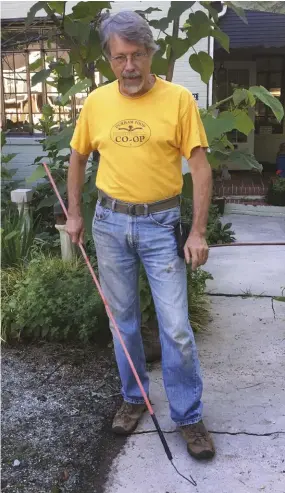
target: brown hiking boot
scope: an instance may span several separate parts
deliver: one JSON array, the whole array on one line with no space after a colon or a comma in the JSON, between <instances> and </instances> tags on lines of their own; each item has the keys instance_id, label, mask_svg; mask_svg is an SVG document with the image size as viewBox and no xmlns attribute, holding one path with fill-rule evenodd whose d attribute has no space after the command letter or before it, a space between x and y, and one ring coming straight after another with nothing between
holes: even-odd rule
<instances>
[{"instance_id":1,"label":"brown hiking boot","mask_svg":"<svg viewBox=\"0 0 285 493\"><path fill-rule=\"evenodd\" d=\"M146 404L135 404L124 402L120 408L117 412L113 421L112 430L115 433L121 435L129 435L134 431L138 424L139 420L146 409Z\"/></svg>"},{"instance_id":2,"label":"brown hiking boot","mask_svg":"<svg viewBox=\"0 0 285 493\"><path fill-rule=\"evenodd\" d=\"M199 460L206 459L210 459L214 457L215 453L215 449L213 441L204 424L202 420L197 423L179 427L182 434L187 443L187 449L189 454L195 458Z\"/></svg>"}]
</instances>

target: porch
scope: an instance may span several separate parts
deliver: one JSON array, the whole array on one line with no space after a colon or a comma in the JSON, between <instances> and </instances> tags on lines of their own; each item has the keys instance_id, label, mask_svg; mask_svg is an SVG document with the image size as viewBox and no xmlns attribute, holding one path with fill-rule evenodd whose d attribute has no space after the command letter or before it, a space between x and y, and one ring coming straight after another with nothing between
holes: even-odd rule
<instances>
[{"instance_id":1,"label":"porch","mask_svg":"<svg viewBox=\"0 0 285 493\"><path fill-rule=\"evenodd\" d=\"M231 10L227 10L224 15L220 17L220 28L230 36L230 54L222 49L219 44L215 42L214 51L215 68L213 84L213 102L224 99L232 93L234 84L245 88L256 85L261 85L265 87L284 104L285 100L285 15L262 12L246 11L248 24L237 18ZM263 166L262 174L252 172L241 166L229 163L229 171L232 179L224 181L215 180L215 193L220 196L226 196L228 201L251 203L263 202L271 179L276 174L276 158L281 144L285 142L285 118L280 124L276 119L271 111L267 106L260 102L251 113L256 128L247 137L237 131L230 136L235 148L242 150L249 150Z\"/></svg>"},{"instance_id":2,"label":"porch","mask_svg":"<svg viewBox=\"0 0 285 493\"><path fill-rule=\"evenodd\" d=\"M222 182L219 178L214 178L214 194L217 196L226 198L226 202L259 205L263 205L266 203L265 199L271 179L276 175L275 171L263 171L260 175L260 173L249 171L230 171L231 179Z\"/></svg>"}]
</instances>

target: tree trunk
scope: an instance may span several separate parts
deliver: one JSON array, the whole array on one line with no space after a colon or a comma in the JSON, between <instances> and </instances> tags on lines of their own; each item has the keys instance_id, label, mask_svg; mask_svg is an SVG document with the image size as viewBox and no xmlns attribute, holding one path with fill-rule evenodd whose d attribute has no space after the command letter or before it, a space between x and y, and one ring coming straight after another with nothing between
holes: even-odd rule
<instances>
[{"instance_id":1,"label":"tree trunk","mask_svg":"<svg viewBox=\"0 0 285 493\"><path fill-rule=\"evenodd\" d=\"M166 76L166 80L171 82L173 77L175 62L176 59L175 52L172 47L171 49L168 63L168 67ZM178 38L179 30L179 25L180 17L176 18L175 18L173 22L173 26L172 39L176 39Z\"/></svg>"}]
</instances>

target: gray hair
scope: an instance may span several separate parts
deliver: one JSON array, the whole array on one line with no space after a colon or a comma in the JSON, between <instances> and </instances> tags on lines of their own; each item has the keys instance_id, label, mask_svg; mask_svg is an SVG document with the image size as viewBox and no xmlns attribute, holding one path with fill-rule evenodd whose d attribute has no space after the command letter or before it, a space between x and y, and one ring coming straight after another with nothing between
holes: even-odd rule
<instances>
[{"instance_id":1,"label":"gray hair","mask_svg":"<svg viewBox=\"0 0 285 493\"><path fill-rule=\"evenodd\" d=\"M116 14L102 14L101 21L99 28L99 34L103 51L108 58L110 56L109 43L111 36L115 34L124 40L144 45L148 52L155 53L159 48L154 41L152 32L150 27L146 20L144 19L137 13L132 11L123 11Z\"/></svg>"}]
</instances>

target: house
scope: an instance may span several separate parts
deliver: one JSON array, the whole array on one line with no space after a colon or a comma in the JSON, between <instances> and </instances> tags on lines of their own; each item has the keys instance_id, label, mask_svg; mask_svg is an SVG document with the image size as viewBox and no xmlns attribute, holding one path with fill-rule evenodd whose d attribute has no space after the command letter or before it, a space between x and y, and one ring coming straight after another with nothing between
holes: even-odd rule
<instances>
[{"instance_id":1,"label":"house","mask_svg":"<svg viewBox=\"0 0 285 493\"><path fill-rule=\"evenodd\" d=\"M219 44L204 37L195 47L197 51L205 51L215 58L215 73L207 85L202 82L199 75L189 67L189 52L176 62L173 81L183 85L193 92L200 107L205 108L213 102L229 95L233 84L244 85L263 85L284 103L285 91L285 15L262 12L246 11L248 24L244 24L234 13L220 2L216 2L219 13L221 29L230 36L230 54L222 49ZM2 128L10 128L6 152L18 153L11 165L18 168L17 178L23 179L31 173L31 168L26 166L32 163L35 157L41 154L40 137L36 125L40 118L42 105L48 101L51 105L57 96L55 88L47 82L31 87L29 65L40 56L50 61L59 54L64 57L67 53L58 47L55 40L48 44L45 40L45 35L50 25L47 21L43 22L45 11L39 11L36 17L37 21L29 33L29 45L18 49L11 41L16 33L23 30L24 20L34 1L19 2L11 1L2 1L2 31L6 38L2 44L2 82L1 86ZM260 103L257 108L256 115L252 114L255 119L255 129L247 138L238 132L231 136L236 148L248 148L264 166L266 170L274 172L276 156L280 144L284 141L285 123L278 123L271 112L266 106ZM59 120L67 119L71 115L76 119L87 93L82 93L73 98L72 104L63 109L58 115ZM137 2L125 2L115 1L112 5L112 11L127 10L144 10L153 5L151 1ZM162 11L152 13L152 18L165 16L170 6L170 2L162 1L154 4ZM72 6L78 2L67 2L67 12L71 12ZM242 171L242 165L237 168Z\"/></svg>"},{"instance_id":2,"label":"house","mask_svg":"<svg viewBox=\"0 0 285 493\"><path fill-rule=\"evenodd\" d=\"M1 86L2 128L10 130L7 140L6 152L17 153L10 167L18 168L16 179L24 179L32 173L33 167L26 165L31 165L36 157L43 154L39 141L41 137L36 127L41 115L41 107L46 102L51 104L57 96L56 89L47 83L45 84L40 83L32 87L30 82L32 74L29 74L29 65L42 54L49 61L58 54L65 57L64 51L58 49L54 40L50 46L42 39L49 25L46 21L44 11L39 11L36 16L37 22L28 35L28 39L35 39L28 46L22 47L18 50L14 47L5 50L5 46L10 46L14 44L9 42L16 33L23 30L25 19L30 8L36 2L30 1L21 2L9 1L1 2L2 10L2 32L8 41L2 44L2 82ZM179 59L176 64L173 81L189 88L195 94L199 107L207 107L209 95L209 87L201 81L200 76L190 68L188 61L189 53ZM153 5L151 1L138 2L119 2L112 3L112 11L129 10L144 10ZM59 120L68 119L71 112L76 116L82 106L86 93L77 95L73 105L65 108L58 116ZM156 7L160 8L162 12L154 12L151 18L160 18L166 15L170 6L170 2L156 2ZM204 38L197 46L198 50L208 51L208 39ZM79 2L67 2L67 13L72 11L72 7Z\"/></svg>"},{"instance_id":3,"label":"house","mask_svg":"<svg viewBox=\"0 0 285 493\"><path fill-rule=\"evenodd\" d=\"M265 87L284 104L285 100L285 15L265 12L246 11L247 25L231 10L227 9L225 13L220 19L220 28L230 36L230 53L228 53L215 42L214 51L215 70L214 85L214 98L220 100L229 95L231 90L231 84L248 87L248 86L261 85ZM273 114L263 103L259 103L256 109L256 113L252 115L255 121L255 132L251 133L247 139L240 134L234 136L233 142L240 148L247 146L257 159L265 165L271 165L275 163L276 155L281 144L285 139L285 118L280 124L275 118Z\"/></svg>"}]
</instances>

